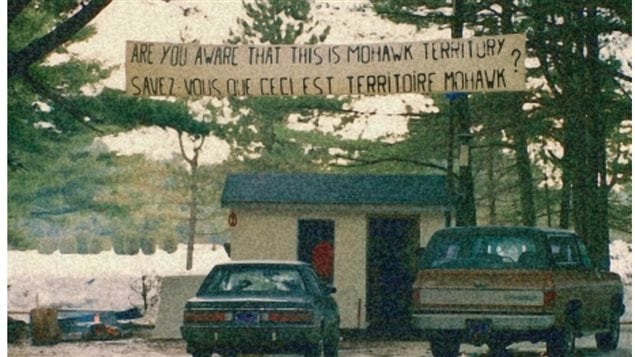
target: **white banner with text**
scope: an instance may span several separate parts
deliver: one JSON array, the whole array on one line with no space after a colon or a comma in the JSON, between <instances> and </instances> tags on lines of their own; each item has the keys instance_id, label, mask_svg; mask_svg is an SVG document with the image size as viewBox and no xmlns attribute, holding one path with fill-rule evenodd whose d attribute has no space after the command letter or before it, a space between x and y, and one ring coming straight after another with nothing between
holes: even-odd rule
<instances>
[{"instance_id":1,"label":"white banner with text","mask_svg":"<svg viewBox=\"0 0 635 357\"><path fill-rule=\"evenodd\" d=\"M343 45L207 45L195 43L184 44L126 41L126 93L133 96L219 97L232 96L260 96L351 95L381 95L409 93L525 91L525 34L506 35L416 42Z\"/></svg>"}]
</instances>

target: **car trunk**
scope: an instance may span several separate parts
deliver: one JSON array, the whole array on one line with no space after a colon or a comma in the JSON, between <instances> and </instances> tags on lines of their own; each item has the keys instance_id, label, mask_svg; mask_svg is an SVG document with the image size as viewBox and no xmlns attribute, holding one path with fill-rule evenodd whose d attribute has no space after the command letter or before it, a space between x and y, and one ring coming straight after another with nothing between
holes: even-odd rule
<instances>
[{"instance_id":1,"label":"car trunk","mask_svg":"<svg viewBox=\"0 0 635 357\"><path fill-rule=\"evenodd\" d=\"M243 294L234 296L230 295L209 297L198 297L190 299L188 303L188 306L199 308L215 308L219 307L232 308L247 308L270 307L305 307L307 304L307 298L303 296L292 297L286 296L278 298L270 296L257 296L259 295L248 296Z\"/></svg>"},{"instance_id":2,"label":"car trunk","mask_svg":"<svg viewBox=\"0 0 635 357\"><path fill-rule=\"evenodd\" d=\"M499 311L536 313L545 311L549 306L553 293L552 277L550 272L537 270L473 270L456 269L450 270L430 269L418 272L413 293L413 302L416 311L437 311L442 312L463 311L494 312Z\"/></svg>"}]
</instances>

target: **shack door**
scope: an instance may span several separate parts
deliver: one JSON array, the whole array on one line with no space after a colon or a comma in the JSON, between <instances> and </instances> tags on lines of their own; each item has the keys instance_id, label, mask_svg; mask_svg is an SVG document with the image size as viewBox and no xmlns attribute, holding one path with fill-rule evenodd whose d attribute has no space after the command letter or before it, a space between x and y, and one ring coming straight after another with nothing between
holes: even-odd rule
<instances>
[{"instance_id":1,"label":"shack door","mask_svg":"<svg viewBox=\"0 0 635 357\"><path fill-rule=\"evenodd\" d=\"M333 284L334 260L334 221L330 220L298 220L298 259L312 264L317 274L326 283Z\"/></svg>"},{"instance_id":2,"label":"shack door","mask_svg":"<svg viewBox=\"0 0 635 357\"><path fill-rule=\"evenodd\" d=\"M412 290L415 274L416 251L419 240L418 217L368 217L367 271L367 320L369 324L368 330L379 335L396 336L409 332L410 326L410 314Z\"/></svg>"}]
</instances>

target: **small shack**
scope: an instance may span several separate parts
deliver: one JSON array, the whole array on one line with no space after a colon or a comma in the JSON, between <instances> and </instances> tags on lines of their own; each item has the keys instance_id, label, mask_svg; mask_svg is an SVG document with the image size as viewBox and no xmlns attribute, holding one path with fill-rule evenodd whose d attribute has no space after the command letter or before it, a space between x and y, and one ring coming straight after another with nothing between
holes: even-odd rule
<instances>
[{"instance_id":1,"label":"small shack","mask_svg":"<svg viewBox=\"0 0 635 357\"><path fill-rule=\"evenodd\" d=\"M425 245L433 232L444 227L449 209L449 203L444 176L420 175L354 175L285 173L243 173L228 175L222 196L222 206L230 210L228 219L231 235L231 256L232 260L255 259L275 259L300 260L312 263L320 275L338 289L335 296L340 309L342 329L364 329L394 331L408 324L412 282L414 278L417 248Z\"/></svg>"}]
</instances>

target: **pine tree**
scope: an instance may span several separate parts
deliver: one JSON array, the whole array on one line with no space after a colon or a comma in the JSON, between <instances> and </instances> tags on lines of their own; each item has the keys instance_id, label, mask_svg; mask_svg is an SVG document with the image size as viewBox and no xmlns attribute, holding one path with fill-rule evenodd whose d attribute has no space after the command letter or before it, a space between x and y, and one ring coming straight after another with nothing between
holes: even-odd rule
<instances>
[{"instance_id":1,"label":"pine tree","mask_svg":"<svg viewBox=\"0 0 635 357\"><path fill-rule=\"evenodd\" d=\"M286 127L288 116L292 113L302 115L322 110L341 111L341 103L335 99L316 96L306 97L275 97L230 98L229 103L238 117L237 122L216 126L215 131L221 138L234 143L233 152L235 158L246 161L251 168L262 171L273 170L281 171L298 170L305 171L318 169L303 153L306 148L305 144L286 137ZM310 2L305 0L258 0L250 3L244 2L247 18L237 20L238 28L230 32L230 43L277 45L302 43L313 44L324 41L330 28L314 20L310 13L311 9Z\"/></svg>"},{"instance_id":2,"label":"pine tree","mask_svg":"<svg viewBox=\"0 0 635 357\"><path fill-rule=\"evenodd\" d=\"M544 142L546 138L557 139L564 148L564 156L553 161L562 169L561 227L569 228L568 212L573 212L575 228L588 242L595 265L607 268L608 258L609 189L616 180L608 182L609 168L627 169L631 164L612 164L621 154L608 157L607 142L630 116L630 77L619 70L620 63L613 57L600 57L601 50L609 48L610 38L631 37L631 15L628 5L621 2L556 2L544 1L532 2L501 0L497 1L462 1L466 26L477 34L493 34L515 32L526 32L528 36L527 50L529 56L540 60L540 67L528 71L530 76L541 76L546 82L548 91L536 90L523 98L496 94L491 94L502 100L514 100L516 109L523 103L531 102L535 109L528 112L515 114L507 129L516 145L517 163L524 173L519 172L522 201L528 203L533 195L529 190L533 186L524 152L524 142ZM449 27L453 20L446 15L449 4L444 1L410 0L378 0L373 2L377 12L395 21L412 23L422 27L434 25ZM531 222L531 209L528 204L523 210L525 224ZM610 177L630 177L630 174L616 173Z\"/></svg>"}]
</instances>

